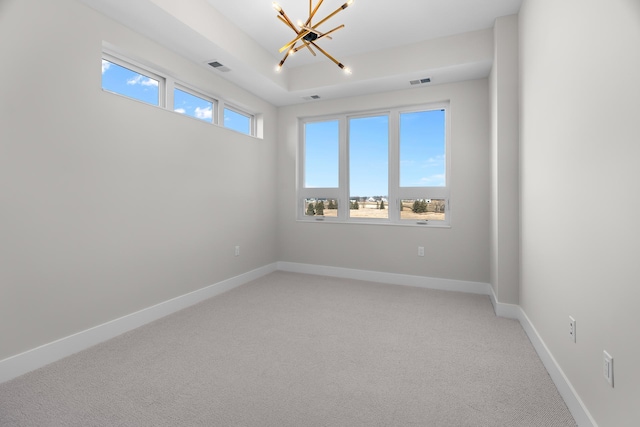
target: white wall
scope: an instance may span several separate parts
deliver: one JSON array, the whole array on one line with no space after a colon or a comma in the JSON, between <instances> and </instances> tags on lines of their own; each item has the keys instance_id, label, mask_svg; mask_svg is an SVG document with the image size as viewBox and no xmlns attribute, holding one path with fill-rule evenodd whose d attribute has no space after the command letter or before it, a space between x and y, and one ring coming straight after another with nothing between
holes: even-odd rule
<instances>
[{"instance_id":1,"label":"white wall","mask_svg":"<svg viewBox=\"0 0 640 427\"><path fill-rule=\"evenodd\" d=\"M491 100L491 268L491 283L498 302L518 305L519 299L519 161L518 57L518 15L497 18L494 25L494 60L489 80Z\"/></svg>"},{"instance_id":2,"label":"white wall","mask_svg":"<svg viewBox=\"0 0 640 427\"><path fill-rule=\"evenodd\" d=\"M275 262L275 143L276 109L252 95L100 15L76 1L3 0L0 5L0 247L0 355L2 359L242 273ZM265 139L257 139L102 91L100 67L103 40L172 72L196 86L265 114ZM234 257L234 245L242 245L242 256Z\"/></svg>"},{"instance_id":3,"label":"white wall","mask_svg":"<svg viewBox=\"0 0 640 427\"><path fill-rule=\"evenodd\" d=\"M520 12L521 146L521 305L598 425L605 427L636 426L640 423L640 313L638 306L640 299L640 222L637 217L640 210L640 78L640 3L636 0L566 0L526 0ZM611 388L603 377L603 349L614 357L615 388ZM567 337L568 315L577 319L577 343L572 343Z\"/></svg>"},{"instance_id":4,"label":"white wall","mask_svg":"<svg viewBox=\"0 0 640 427\"><path fill-rule=\"evenodd\" d=\"M426 87L333 101L317 102L281 108L279 112L279 127L278 182L279 186L278 261L303 263L487 283L489 279L489 99L487 78L463 83ZM416 104L449 100L452 124L451 197L452 215L451 228L432 228L362 224L313 223L296 221L296 160L299 136L298 129L298 117L313 116L350 111L360 111ZM417 257L417 246L425 246L425 257Z\"/></svg>"}]
</instances>

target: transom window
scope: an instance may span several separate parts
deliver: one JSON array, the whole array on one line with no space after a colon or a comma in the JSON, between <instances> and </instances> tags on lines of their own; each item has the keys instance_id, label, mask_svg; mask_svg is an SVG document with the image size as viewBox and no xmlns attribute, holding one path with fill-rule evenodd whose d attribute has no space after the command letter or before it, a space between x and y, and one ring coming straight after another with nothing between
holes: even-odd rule
<instances>
[{"instance_id":1,"label":"transom window","mask_svg":"<svg viewBox=\"0 0 640 427\"><path fill-rule=\"evenodd\" d=\"M256 136L258 132L258 126L255 115L235 106L228 105L221 99L211 96L192 88L186 83L177 81L171 77L114 53L110 51L102 54L102 89L109 92L124 96L204 121L214 124L220 124L227 128L252 136Z\"/></svg>"},{"instance_id":2,"label":"transom window","mask_svg":"<svg viewBox=\"0 0 640 427\"><path fill-rule=\"evenodd\" d=\"M253 130L254 117L253 116L238 109L227 106L224 109L224 126L230 129L243 133L250 135L254 133Z\"/></svg>"},{"instance_id":3,"label":"transom window","mask_svg":"<svg viewBox=\"0 0 640 427\"><path fill-rule=\"evenodd\" d=\"M449 192L449 136L448 102L411 108L395 109L370 113L306 119L301 121L300 155L298 162L300 181L298 187L298 218L302 220L342 221L368 223L435 225L450 225Z\"/></svg>"},{"instance_id":4,"label":"transom window","mask_svg":"<svg viewBox=\"0 0 640 427\"><path fill-rule=\"evenodd\" d=\"M174 89L173 98L173 111L211 123L215 123L216 112L215 112L217 104L216 100L205 95L181 86L176 85Z\"/></svg>"},{"instance_id":5,"label":"transom window","mask_svg":"<svg viewBox=\"0 0 640 427\"><path fill-rule=\"evenodd\" d=\"M104 55L102 61L102 89L132 98L153 105L162 106L164 100L161 96L164 92L164 78L149 71L126 62L110 55Z\"/></svg>"}]
</instances>

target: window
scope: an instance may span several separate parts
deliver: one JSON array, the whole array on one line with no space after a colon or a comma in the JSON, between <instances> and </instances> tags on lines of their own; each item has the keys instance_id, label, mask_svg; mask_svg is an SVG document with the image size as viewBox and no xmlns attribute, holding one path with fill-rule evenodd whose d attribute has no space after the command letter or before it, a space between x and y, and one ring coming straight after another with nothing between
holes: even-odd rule
<instances>
[{"instance_id":1,"label":"window","mask_svg":"<svg viewBox=\"0 0 640 427\"><path fill-rule=\"evenodd\" d=\"M152 105L161 106L162 102L161 96L164 88L164 79L161 77L131 64L126 63L114 57L104 55L102 61L102 89L129 97Z\"/></svg>"},{"instance_id":2,"label":"window","mask_svg":"<svg viewBox=\"0 0 640 427\"><path fill-rule=\"evenodd\" d=\"M253 123L254 119L253 116L235 109L228 107L224 107L224 126L226 127L248 135L253 135Z\"/></svg>"},{"instance_id":3,"label":"window","mask_svg":"<svg viewBox=\"0 0 640 427\"><path fill-rule=\"evenodd\" d=\"M388 219L388 203L383 202L388 198L389 166L389 116L387 114L373 116L353 118L349 118L349 136L348 140L349 154L349 203L348 218L365 218Z\"/></svg>"},{"instance_id":4,"label":"window","mask_svg":"<svg viewBox=\"0 0 640 427\"><path fill-rule=\"evenodd\" d=\"M174 112L214 124L218 124L222 122L224 127L240 132L247 135L254 136L261 131L261 121L256 119L256 115L228 105L224 106L224 100L213 97L190 87L187 83L178 83L172 77L153 71L145 66L124 58L107 47L102 56L102 89L106 91L121 95L159 107L169 109Z\"/></svg>"},{"instance_id":5,"label":"window","mask_svg":"<svg viewBox=\"0 0 640 427\"><path fill-rule=\"evenodd\" d=\"M205 96L192 91L183 87L174 87L173 106L173 111L183 114L205 121L212 123L214 122L216 101Z\"/></svg>"},{"instance_id":6,"label":"window","mask_svg":"<svg viewBox=\"0 0 640 427\"><path fill-rule=\"evenodd\" d=\"M344 221L368 223L410 224L447 226L450 222L449 201L448 104L433 105L371 113L302 120L300 145L298 199L298 218L303 220Z\"/></svg>"}]
</instances>

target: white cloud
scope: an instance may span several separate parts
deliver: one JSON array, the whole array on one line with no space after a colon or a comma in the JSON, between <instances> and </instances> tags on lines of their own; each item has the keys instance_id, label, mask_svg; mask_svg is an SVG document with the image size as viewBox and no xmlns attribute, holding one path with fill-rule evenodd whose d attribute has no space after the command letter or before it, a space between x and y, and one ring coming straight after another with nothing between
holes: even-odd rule
<instances>
[{"instance_id":1,"label":"white cloud","mask_svg":"<svg viewBox=\"0 0 640 427\"><path fill-rule=\"evenodd\" d=\"M174 111L181 114L185 114L186 112L187 111L183 108L177 108L179 109L175 109Z\"/></svg>"},{"instance_id":2,"label":"white cloud","mask_svg":"<svg viewBox=\"0 0 640 427\"><path fill-rule=\"evenodd\" d=\"M137 75L137 76L131 79L127 80L127 84L130 85L134 85L139 84L143 86L153 86L157 87L158 85L158 81L151 79L141 75Z\"/></svg>"},{"instance_id":3,"label":"white cloud","mask_svg":"<svg viewBox=\"0 0 640 427\"><path fill-rule=\"evenodd\" d=\"M103 60L102 61L102 74L104 74L109 68L111 64L110 62Z\"/></svg>"},{"instance_id":4,"label":"white cloud","mask_svg":"<svg viewBox=\"0 0 640 427\"><path fill-rule=\"evenodd\" d=\"M195 112L195 116L200 119L211 119L212 117L212 108L206 107L208 108L204 108L196 107Z\"/></svg>"}]
</instances>

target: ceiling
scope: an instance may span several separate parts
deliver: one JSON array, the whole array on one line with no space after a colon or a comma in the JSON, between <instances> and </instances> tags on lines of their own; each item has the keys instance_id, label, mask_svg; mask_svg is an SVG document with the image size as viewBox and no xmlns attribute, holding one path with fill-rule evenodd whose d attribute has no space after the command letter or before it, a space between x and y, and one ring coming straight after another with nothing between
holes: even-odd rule
<instances>
[{"instance_id":1,"label":"ceiling","mask_svg":"<svg viewBox=\"0 0 640 427\"><path fill-rule=\"evenodd\" d=\"M288 58L281 73L276 73L275 67L284 55L277 51L296 35L280 21L269 0L81 0L91 7L206 68L208 61L217 60L231 70L227 72L212 71L277 106L306 102L305 98L315 95L328 99L411 87L409 81L429 77L433 85L488 76L493 58L491 29L497 17L518 13L522 0L402 0L392 2L385 0L355 0L351 6L337 14L318 29L326 31L345 23L345 28L333 34L333 40L324 39L317 44L354 71L349 77L319 52L315 58L308 50L303 50ZM309 1L305 0L277 0L292 21L306 20L309 13ZM341 6L347 0L324 0L316 15L315 23Z\"/></svg>"}]
</instances>

